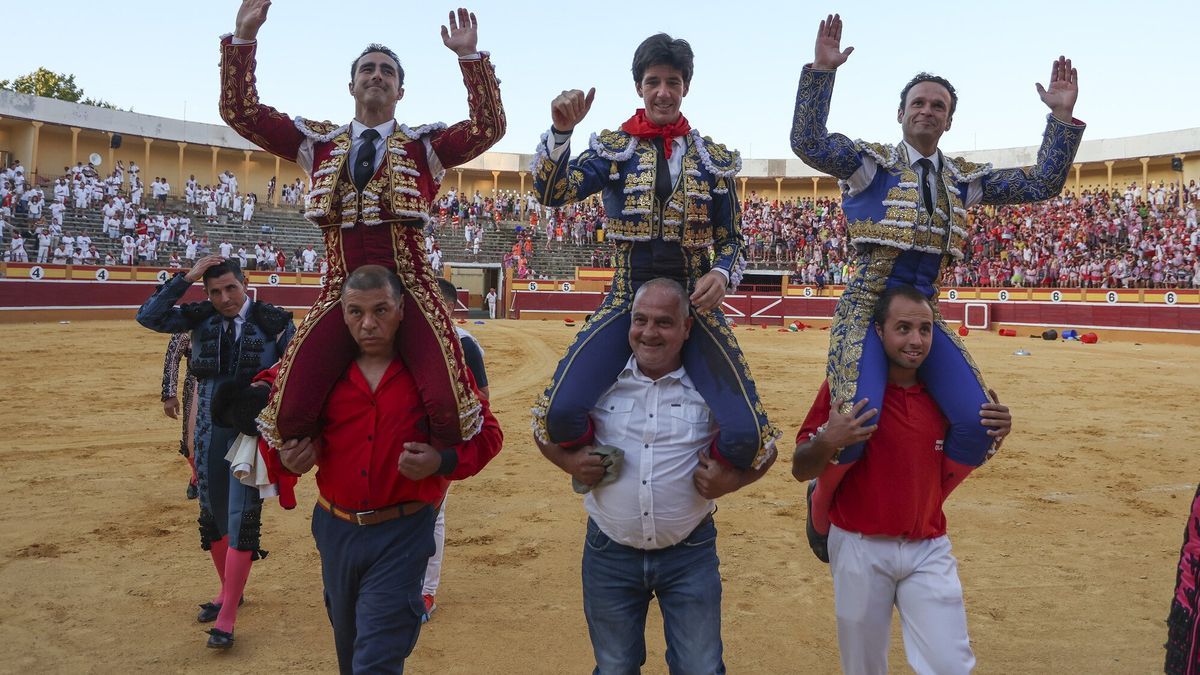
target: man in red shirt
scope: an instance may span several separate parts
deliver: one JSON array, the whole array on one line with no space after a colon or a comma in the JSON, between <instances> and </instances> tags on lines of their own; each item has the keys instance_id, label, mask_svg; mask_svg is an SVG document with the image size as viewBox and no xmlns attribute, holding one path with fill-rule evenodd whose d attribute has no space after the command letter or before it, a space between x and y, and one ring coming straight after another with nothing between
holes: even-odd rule
<instances>
[{"instance_id":1,"label":"man in red shirt","mask_svg":"<svg viewBox=\"0 0 1200 675\"><path fill-rule=\"evenodd\" d=\"M801 481L817 478L809 488L809 535L815 554L831 564L842 666L846 673L888 673L887 659L893 605L900 610L907 661L917 673L968 673L976 664L967 635L965 611L956 560L951 553L942 506L947 496L974 468L949 459L942 450L948 422L921 382L919 369L930 352L935 313L928 299L911 285L886 289L875 306L874 323L890 365L883 402L859 401L848 414L841 414L841 402L831 403L828 382L823 383L797 437L792 474ZM1012 429L1008 407L989 401L980 408L981 423L998 441ZM866 442L869 449L856 463L837 464L838 455L845 446ZM880 406L883 411L876 425L868 425Z\"/></svg>"},{"instance_id":2,"label":"man in red shirt","mask_svg":"<svg viewBox=\"0 0 1200 675\"><path fill-rule=\"evenodd\" d=\"M416 642L425 608L421 592L426 563L434 551L434 521L450 480L464 479L478 473L501 449L503 434L486 401L482 398L483 429L469 440L442 450L429 445L429 423L413 376L400 356L397 332L403 317L404 290L398 277L380 265L364 265L350 274L342 288L341 301L345 322L358 347L358 355L336 383L321 413L321 435L287 442L280 451L281 463L297 475L318 466L316 480L320 495L311 526L321 559L327 611L332 625L341 672L401 672Z\"/></svg>"}]
</instances>

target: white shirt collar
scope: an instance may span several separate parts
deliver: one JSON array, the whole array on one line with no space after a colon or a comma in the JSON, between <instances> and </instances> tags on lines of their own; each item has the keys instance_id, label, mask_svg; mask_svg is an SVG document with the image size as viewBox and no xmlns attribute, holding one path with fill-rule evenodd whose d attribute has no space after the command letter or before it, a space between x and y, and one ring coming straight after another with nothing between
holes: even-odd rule
<instances>
[{"instance_id":1,"label":"white shirt collar","mask_svg":"<svg viewBox=\"0 0 1200 675\"><path fill-rule=\"evenodd\" d=\"M244 302L238 314L235 318L235 323L244 323L247 319L252 303L250 296L247 294Z\"/></svg>"},{"instance_id":2,"label":"white shirt collar","mask_svg":"<svg viewBox=\"0 0 1200 675\"><path fill-rule=\"evenodd\" d=\"M631 355L628 360L625 367L618 376L618 379L624 379L633 378L645 382L653 382L670 379L673 379L690 388L695 388L693 384L682 365L678 368L671 372L666 374L659 378L653 379L643 373L638 366L635 356Z\"/></svg>"},{"instance_id":3,"label":"white shirt collar","mask_svg":"<svg viewBox=\"0 0 1200 675\"><path fill-rule=\"evenodd\" d=\"M381 138L388 138L392 133L396 124L394 119L385 122L373 128L379 133ZM351 138L357 140L368 127L357 120L352 120L351 125Z\"/></svg>"},{"instance_id":4,"label":"white shirt collar","mask_svg":"<svg viewBox=\"0 0 1200 675\"><path fill-rule=\"evenodd\" d=\"M918 161L923 158L929 159L931 161L935 171L941 172L941 159L940 152L935 150L934 154L927 157L923 155L913 146L906 141L908 140L902 140L906 148L910 166L915 167Z\"/></svg>"}]
</instances>

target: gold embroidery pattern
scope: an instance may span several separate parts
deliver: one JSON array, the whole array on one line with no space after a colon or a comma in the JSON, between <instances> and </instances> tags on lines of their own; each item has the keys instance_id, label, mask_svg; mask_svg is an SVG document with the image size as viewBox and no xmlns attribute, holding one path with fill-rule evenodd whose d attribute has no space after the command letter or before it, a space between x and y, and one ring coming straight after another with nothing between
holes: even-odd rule
<instances>
[{"instance_id":1,"label":"gold embroidery pattern","mask_svg":"<svg viewBox=\"0 0 1200 675\"><path fill-rule=\"evenodd\" d=\"M222 41L220 70L221 86L219 109L222 119L241 136L263 148L271 148L275 144L257 132L257 124L269 129L273 122L289 126L293 123L287 116L268 106L261 106L256 87L255 66L256 45L233 45L230 37ZM284 159L295 160L294 150L292 155ZM268 119L260 119L260 110Z\"/></svg>"},{"instance_id":2,"label":"gold embroidery pattern","mask_svg":"<svg viewBox=\"0 0 1200 675\"><path fill-rule=\"evenodd\" d=\"M750 466L760 467L774 447L774 441L781 437L781 431L769 422L766 411L757 394L748 362L738 344L735 336L722 312L718 310L702 313L691 310L694 321L693 327L702 330L719 346L729 368L736 374L742 402L754 411L760 439L760 445Z\"/></svg>"},{"instance_id":3,"label":"gold embroidery pattern","mask_svg":"<svg viewBox=\"0 0 1200 675\"><path fill-rule=\"evenodd\" d=\"M556 374L561 373L563 377L554 377L532 408L532 430L536 439L543 443L552 442L548 435L546 419L550 407L564 379L568 376L572 365L579 352L597 332L630 311L632 296L630 281L630 260L632 244L618 241L616 245L616 264L610 292L602 304L577 333L556 370Z\"/></svg>"},{"instance_id":4,"label":"gold embroidery pattern","mask_svg":"<svg viewBox=\"0 0 1200 675\"><path fill-rule=\"evenodd\" d=\"M351 144L349 128L344 132L334 137L327 146L321 148L321 152L327 153L316 165L313 172L314 179L308 197L306 216L312 221L322 226L339 224L344 221L342 197L348 186L348 181L342 180ZM356 213L349 219L352 223L355 219Z\"/></svg>"},{"instance_id":5,"label":"gold embroidery pattern","mask_svg":"<svg viewBox=\"0 0 1200 675\"><path fill-rule=\"evenodd\" d=\"M464 368L464 360L459 340L453 326L453 321L441 299L432 268L425 264L423 234L419 228L403 227L391 227L397 274L416 305L430 332L436 337L456 402L462 440L468 440L478 432L483 422L481 404L469 384Z\"/></svg>"},{"instance_id":6,"label":"gold embroidery pattern","mask_svg":"<svg viewBox=\"0 0 1200 675\"><path fill-rule=\"evenodd\" d=\"M827 378L832 399L846 401L843 410L848 410L855 398L864 341L871 322L875 305L886 286L887 279L900 252L897 248L878 246L859 258L855 275L838 301L830 331L829 358L827 368Z\"/></svg>"},{"instance_id":7,"label":"gold embroidery pattern","mask_svg":"<svg viewBox=\"0 0 1200 675\"><path fill-rule=\"evenodd\" d=\"M278 449L285 439L281 438L277 425L279 410L291 371L291 366L297 352L315 326L331 311L340 311L341 289L346 277L342 252L342 234L339 228L328 228L323 231L329 268L320 294L312 307L302 320L281 359L274 388L275 392L256 421L263 437L271 447Z\"/></svg>"}]
</instances>

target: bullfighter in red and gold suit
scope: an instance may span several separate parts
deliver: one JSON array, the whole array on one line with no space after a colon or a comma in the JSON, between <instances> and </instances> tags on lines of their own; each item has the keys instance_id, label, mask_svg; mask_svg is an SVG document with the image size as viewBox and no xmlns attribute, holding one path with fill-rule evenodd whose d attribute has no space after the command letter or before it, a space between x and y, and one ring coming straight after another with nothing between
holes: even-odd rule
<instances>
[{"instance_id":1,"label":"bullfighter in red and gold suit","mask_svg":"<svg viewBox=\"0 0 1200 675\"><path fill-rule=\"evenodd\" d=\"M236 34L221 38L221 117L240 135L275 155L296 163L311 175L305 217L322 229L329 267L320 296L300 326L284 356L270 404L259 419L264 438L277 448L284 440L314 435L324 400L357 351L339 310L340 289L348 273L365 264L379 264L396 271L408 293L400 343L405 345L404 363L414 372L429 419L431 436L447 446L471 437L481 427L480 405L465 370L460 346L425 255L422 229L445 170L477 157L503 137L506 123L495 73L487 53L477 51L476 15L460 8L441 29L443 43L457 54L468 96L469 118L453 125L431 124L411 128L394 120L396 104L403 96L404 71L393 51L373 43L353 62L349 91L355 102L355 120L343 125L289 117L259 102L254 75L257 31L264 24L271 0L243 0L237 16Z\"/></svg>"}]
</instances>

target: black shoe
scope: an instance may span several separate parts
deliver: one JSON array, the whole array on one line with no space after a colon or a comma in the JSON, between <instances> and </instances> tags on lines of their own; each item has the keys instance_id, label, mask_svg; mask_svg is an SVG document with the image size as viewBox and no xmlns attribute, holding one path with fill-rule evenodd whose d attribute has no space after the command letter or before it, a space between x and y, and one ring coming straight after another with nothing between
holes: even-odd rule
<instances>
[{"instance_id":1,"label":"black shoe","mask_svg":"<svg viewBox=\"0 0 1200 675\"><path fill-rule=\"evenodd\" d=\"M197 622L202 623L209 623L215 621L219 614L221 607L221 603L206 602L199 605L201 609L197 616ZM241 596L238 606L241 607L245 601L244 596Z\"/></svg>"},{"instance_id":2,"label":"black shoe","mask_svg":"<svg viewBox=\"0 0 1200 675\"><path fill-rule=\"evenodd\" d=\"M824 563L829 563L828 542L828 535L822 535L817 532L813 524L812 513L812 496L817 484L816 480L813 480L808 483L806 498L806 505L808 511L806 515L806 532L809 545L815 556Z\"/></svg>"},{"instance_id":3,"label":"black shoe","mask_svg":"<svg viewBox=\"0 0 1200 675\"><path fill-rule=\"evenodd\" d=\"M207 641L207 647L213 649L219 649L226 650L232 648L234 641L234 637L232 632L227 632L214 628L205 631L210 635Z\"/></svg>"},{"instance_id":4,"label":"black shoe","mask_svg":"<svg viewBox=\"0 0 1200 675\"><path fill-rule=\"evenodd\" d=\"M186 498L189 500L194 500L198 498L198 486L194 483L189 483L186 493Z\"/></svg>"}]
</instances>

